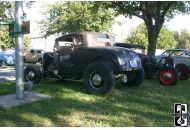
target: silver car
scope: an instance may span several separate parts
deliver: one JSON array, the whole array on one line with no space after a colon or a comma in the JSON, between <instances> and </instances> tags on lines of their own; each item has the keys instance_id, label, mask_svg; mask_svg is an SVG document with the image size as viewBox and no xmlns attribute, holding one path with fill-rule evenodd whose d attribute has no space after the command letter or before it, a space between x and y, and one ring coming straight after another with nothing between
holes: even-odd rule
<instances>
[{"instance_id":1,"label":"silver car","mask_svg":"<svg viewBox=\"0 0 190 130\"><path fill-rule=\"evenodd\" d=\"M186 49L169 49L165 51L160 55L158 56L154 56L156 57L158 62L159 62L161 58L166 56L170 56L174 59L174 63L177 64L182 63L187 65L190 66L190 50ZM162 62L164 62L163 60Z\"/></svg>"}]
</instances>

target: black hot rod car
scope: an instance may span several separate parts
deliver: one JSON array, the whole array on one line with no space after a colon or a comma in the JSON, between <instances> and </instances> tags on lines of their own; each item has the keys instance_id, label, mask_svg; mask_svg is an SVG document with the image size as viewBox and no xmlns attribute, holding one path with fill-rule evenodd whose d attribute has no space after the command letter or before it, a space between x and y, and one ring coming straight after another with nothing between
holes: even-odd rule
<instances>
[{"instance_id":1,"label":"black hot rod car","mask_svg":"<svg viewBox=\"0 0 190 130\"><path fill-rule=\"evenodd\" d=\"M27 81L31 81L38 84L43 76L43 78L47 77L56 78L64 80L70 79L75 80L83 79L85 85L89 93L99 95L106 95L110 93L114 89L115 85L115 81L121 81L124 85L133 86L140 86L144 79L144 71L142 67L141 60L137 53L129 49L121 47L115 47L115 41L114 37L106 34L94 32L77 32L64 35L55 39L54 50L53 52L48 52L44 53L42 63L41 65L34 65L26 67L24 72L24 76Z\"/></svg>"}]
</instances>

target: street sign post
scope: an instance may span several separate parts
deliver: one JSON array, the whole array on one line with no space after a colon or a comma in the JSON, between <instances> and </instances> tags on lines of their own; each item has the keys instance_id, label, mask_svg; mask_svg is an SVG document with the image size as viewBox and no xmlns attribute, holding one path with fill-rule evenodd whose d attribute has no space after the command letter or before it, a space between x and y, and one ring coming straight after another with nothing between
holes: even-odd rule
<instances>
[{"instance_id":1,"label":"street sign post","mask_svg":"<svg viewBox=\"0 0 190 130\"><path fill-rule=\"evenodd\" d=\"M16 70L16 98L19 99L23 99L24 97L24 90L23 73L23 34L27 34L30 33L30 21L23 21L23 1L15 1L15 10L16 14L15 17L15 21L0 21L0 25L8 25L9 27L9 36L14 37L15 37L15 41L16 45L15 48L16 62L15 66Z\"/></svg>"},{"instance_id":2,"label":"street sign post","mask_svg":"<svg viewBox=\"0 0 190 130\"><path fill-rule=\"evenodd\" d=\"M17 37L15 37L16 48L15 46L16 63L16 98L19 99L23 99L24 97L24 92L23 75L23 35L22 33L18 33L18 34L13 34ZM22 32L23 20L23 1L15 1L15 10L16 14L14 28L15 28L15 32L17 33L18 32Z\"/></svg>"}]
</instances>

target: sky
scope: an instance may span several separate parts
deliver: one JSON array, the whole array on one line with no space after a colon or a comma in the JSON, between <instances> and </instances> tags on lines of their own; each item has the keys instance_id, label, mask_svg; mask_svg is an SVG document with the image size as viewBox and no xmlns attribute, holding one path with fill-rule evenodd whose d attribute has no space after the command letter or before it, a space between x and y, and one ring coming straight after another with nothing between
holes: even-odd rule
<instances>
[{"instance_id":1,"label":"sky","mask_svg":"<svg viewBox=\"0 0 190 130\"><path fill-rule=\"evenodd\" d=\"M115 36L117 42L121 42L123 37L125 37L128 33L129 35L130 30L133 29L144 21L136 17L134 17L131 19L126 18L122 17L120 17L116 20L126 23L120 26L116 24L113 27L113 32L119 35ZM38 21L44 16L40 16L41 7L42 5L45 1L38 1L33 4L31 9L24 8L24 9L27 14L27 19L30 20L31 25L30 26L31 32L29 35L32 37L39 37L40 35L39 30L37 30L37 21ZM189 23L190 19L190 15L178 15L169 21L164 23L168 27L172 30L176 31L180 31L180 30L185 28L190 31L190 25ZM52 49L54 42L55 37L51 36L53 37L49 37L48 40L43 39L33 40L32 45L33 45L32 48L37 48L46 50L45 49L45 47L48 51L52 51ZM45 46L45 41L47 44L46 48ZM53 3L50 1L48 1L48 3ZM40 41L40 45L39 43Z\"/></svg>"}]
</instances>

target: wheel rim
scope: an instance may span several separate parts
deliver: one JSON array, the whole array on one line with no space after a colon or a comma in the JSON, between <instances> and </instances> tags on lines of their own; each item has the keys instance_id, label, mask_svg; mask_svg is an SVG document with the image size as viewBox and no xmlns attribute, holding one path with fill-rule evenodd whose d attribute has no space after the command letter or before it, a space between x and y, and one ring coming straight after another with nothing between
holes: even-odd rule
<instances>
[{"instance_id":1,"label":"wheel rim","mask_svg":"<svg viewBox=\"0 0 190 130\"><path fill-rule=\"evenodd\" d=\"M169 69L163 69L161 72L159 77L160 77L161 82L167 85L168 85L172 84L175 80L175 75L173 71Z\"/></svg>"},{"instance_id":2,"label":"wheel rim","mask_svg":"<svg viewBox=\"0 0 190 130\"><path fill-rule=\"evenodd\" d=\"M103 75L99 72L92 72L89 79L91 85L94 89L98 90L102 88L104 83L104 79Z\"/></svg>"},{"instance_id":3,"label":"wheel rim","mask_svg":"<svg viewBox=\"0 0 190 130\"><path fill-rule=\"evenodd\" d=\"M180 66L176 66L176 68L180 74L180 77L178 78L182 79L186 78L188 75L188 71L186 67Z\"/></svg>"},{"instance_id":4,"label":"wheel rim","mask_svg":"<svg viewBox=\"0 0 190 130\"><path fill-rule=\"evenodd\" d=\"M26 79L29 81L34 81L36 77L35 73L31 70L29 70L26 75Z\"/></svg>"}]
</instances>

